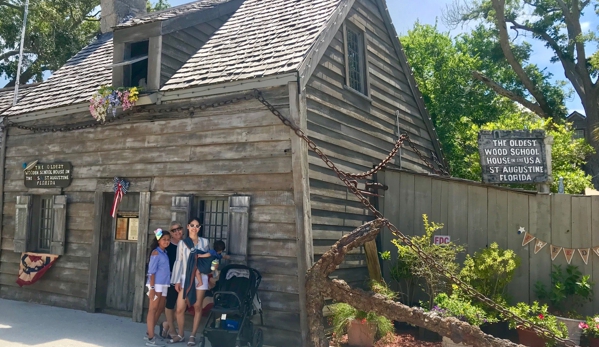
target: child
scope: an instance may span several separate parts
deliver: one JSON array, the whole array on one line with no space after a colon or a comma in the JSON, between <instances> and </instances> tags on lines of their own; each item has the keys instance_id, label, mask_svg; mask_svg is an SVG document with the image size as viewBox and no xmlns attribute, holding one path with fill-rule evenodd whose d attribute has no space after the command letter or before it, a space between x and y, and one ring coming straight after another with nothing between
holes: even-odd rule
<instances>
[{"instance_id":1,"label":"child","mask_svg":"<svg viewBox=\"0 0 599 347\"><path fill-rule=\"evenodd\" d=\"M207 252L198 251L199 253L197 256L197 265L196 278L198 287L203 285L202 277L201 274L207 274L211 272L217 267L212 264L223 258L226 259L230 259L229 255L224 255L220 254L225 250L225 243L220 240L214 242L213 248Z\"/></svg>"},{"instance_id":2,"label":"child","mask_svg":"<svg viewBox=\"0 0 599 347\"><path fill-rule=\"evenodd\" d=\"M152 252L150 258L147 283L149 300L149 309L147 319L147 339L146 346L156 346L160 345L157 340L154 334L155 325L164 309L168 288L170 285L170 273L169 260L166 249L170 243L170 234L162 229L158 229L154 231L155 237L151 246Z\"/></svg>"}]
</instances>

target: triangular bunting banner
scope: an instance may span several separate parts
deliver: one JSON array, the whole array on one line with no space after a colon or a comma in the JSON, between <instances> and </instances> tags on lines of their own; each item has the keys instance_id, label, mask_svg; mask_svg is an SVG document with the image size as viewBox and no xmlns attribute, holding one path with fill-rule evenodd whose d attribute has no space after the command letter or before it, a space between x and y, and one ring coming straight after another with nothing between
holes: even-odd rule
<instances>
[{"instance_id":1,"label":"triangular bunting banner","mask_svg":"<svg viewBox=\"0 0 599 347\"><path fill-rule=\"evenodd\" d=\"M574 249L570 249L564 248L564 254L568 264L570 264L570 263L575 251Z\"/></svg>"},{"instance_id":2,"label":"triangular bunting banner","mask_svg":"<svg viewBox=\"0 0 599 347\"><path fill-rule=\"evenodd\" d=\"M562 249L562 247L557 247L552 245L550 246L551 252L551 257L552 261L558 256Z\"/></svg>"},{"instance_id":3,"label":"triangular bunting banner","mask_svg":"<svg viewBox=\"0 0 599 347\"><path fill-rule=\"evenodd\" d=\"M544 248L547 244L548 243L541 240L537 239L537 240L535 244L534 254L536 254L543 248Z\"/></svg>"},{"instance_id":4,"label":"triangular bunting banner","mask_svg":"<svg viewBox=\"0 0 599 347\"><path fill-rule=\"evenodd\" d=\"M599 255L599 246L595 246L597 247L593 247L592 249L598 257Z\"/></svg>"},{"instance_id":5,"label":"triangular bunting banner","mask_svg":"<svg viewBox=\"0 0 599 347\"><path fill-rule=\"evenodd\" d=\"M587 249L578 249L578 251L586 266L587 263L588 265L588 260L590 253L590 248L585 248Z\"/></svg>"},{"instance_id":6,"label":"triangular bunting banner","mask_svg":"<svg viewBox=\"0 0 599 347\"><path fill-rule=\"evenodd\" d=\"M526 232L524 232L524 236L525 234L522 244L522 246L526 246L528 243L532 242L535 238L534 236Z\"/></svg>"}]
</instances>

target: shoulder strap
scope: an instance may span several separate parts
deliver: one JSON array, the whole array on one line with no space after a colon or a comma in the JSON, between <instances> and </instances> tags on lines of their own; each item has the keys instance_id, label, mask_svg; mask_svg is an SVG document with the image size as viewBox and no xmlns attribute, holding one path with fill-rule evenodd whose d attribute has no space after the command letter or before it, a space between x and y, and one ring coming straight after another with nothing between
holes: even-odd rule
<instances>
[{"instance_id":1,"label":"shoulder strap","mask_svg":"<svg viewBox=\"0 0 599 347\"><path fill-rule=\"evenodd\" d=\"M184 244L191 250L193 251L195 249L193 241L191 238L187 237L188 238L183 239Z\"/></svg>"}]
</instances>

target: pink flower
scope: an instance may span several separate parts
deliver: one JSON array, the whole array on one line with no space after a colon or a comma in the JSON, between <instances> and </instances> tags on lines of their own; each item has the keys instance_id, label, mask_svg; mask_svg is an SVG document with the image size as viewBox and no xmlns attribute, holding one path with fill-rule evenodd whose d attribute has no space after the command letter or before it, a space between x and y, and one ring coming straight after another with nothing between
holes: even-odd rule
<instances>
[{"instance_id":1,"label":"pink flower","mask_svg":"<svg viewBox=\"0 0 599 347\"><path fill-rule=\"evenodd\" d=\"M584 322L580 322L579 325L578 325L580 329L586 329L590 327Z\"/></svg>"},{"instance_id":2,"label":"pink flower","mask_svg":"<svg viewBox=\"0 0 599 347\"><path fill-rule=\"evenodd\" d=\"M543 314L539 314L538 317L539 319L543 320L544 319L544 315Z\"/></svg>"}]
</instances>

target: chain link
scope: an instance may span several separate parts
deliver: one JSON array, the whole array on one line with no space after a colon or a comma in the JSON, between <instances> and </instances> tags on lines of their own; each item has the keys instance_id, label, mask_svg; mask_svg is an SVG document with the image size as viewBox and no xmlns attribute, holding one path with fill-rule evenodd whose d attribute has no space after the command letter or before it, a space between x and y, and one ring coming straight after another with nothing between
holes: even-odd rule
<instances>
[{"instance_id":1,"label":"chain link","mask_svg":"<svg viewBox=\"0 0 599 347\"><path fill-rule=\"evenodd\" d=\"M382 169L397 153L405 142L424 160L423 156L409 139L408 134L402 134L399 138L389 156L372 170L361 174L352 174L346 173L338 169L335 165L299 127L284 116L272 105L263 97L260 91L256 90L255 92L258 100L264 105L287 126L291 128L295 133L307 143L308 147L316 153L358 199L365 207L373 213L374 217L382 220L384 225L388 227L391 232L418 254L419 257L428 265L435 269L442 275L461 289L468 294L501 313L505 317L510 319L542 336L548 337L565 346L577 346L572 341L566 340L559 337L550 331L516 315L497 303L483 295L454 275L449 272L421 249L418 245L414 244L409 237L405 235L382 215L358 189L356 184L355 186L349 178L364 178ZM424 163L435 172L448 173L443 169L437 170L427 161Z\"/></svg>"}]
</instances>

